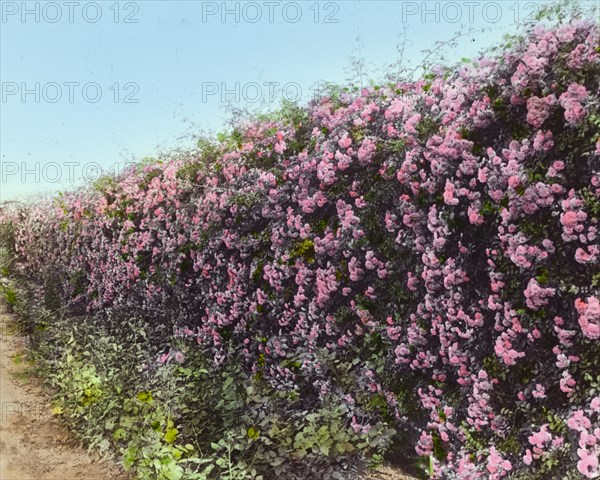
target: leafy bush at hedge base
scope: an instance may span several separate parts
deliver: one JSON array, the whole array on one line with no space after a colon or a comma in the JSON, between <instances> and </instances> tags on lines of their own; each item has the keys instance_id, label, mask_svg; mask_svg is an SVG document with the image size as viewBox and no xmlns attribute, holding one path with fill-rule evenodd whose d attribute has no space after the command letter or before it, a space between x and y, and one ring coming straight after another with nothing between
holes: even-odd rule
<instances>
[{"instance_id":1,"label":"leafy bush at hedge base","mask_svg":"<svg viewBox=\"0 0 600 480\"><path fill-rule=\"evenodd\" d=\"M600 54L598 25L575 20L555 27L537 26L496 57L482 58L457 70L437 68L420 80L327 97L305 108L289 107L278 120L250 122L219 143L202 142L197 156L144 165L95 186L30 206L4 218L13 225L21 278L28 278L38 295L72 318L87 315L100 325L107 318L138 321L155 334L153 357L138 364L147 377L166 371L183 382L181 404L214 409L203 432L215 451L266 478L343 478L346 464L388 451L405 457L420 456L422 469L437 478L594 478L600 475L600 283L598 221L600 214ZM223 460L199 478L237 478ZM179 412L177 419L163 419L163 429L184 429L194 414ZM193 443L189 434L166 444ZM202 391L195 403L188 393Z\"/></svg>"}]
</instances>

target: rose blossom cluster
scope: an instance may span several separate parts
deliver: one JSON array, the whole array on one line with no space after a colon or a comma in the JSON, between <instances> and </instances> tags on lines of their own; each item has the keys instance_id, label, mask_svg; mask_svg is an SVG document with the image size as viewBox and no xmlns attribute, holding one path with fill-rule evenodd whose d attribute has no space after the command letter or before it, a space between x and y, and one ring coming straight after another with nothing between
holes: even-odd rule
<instances>
[{"instance_id":1,"label":"rose blossom cluster","mask_svg":"<svg viewBox=\"0 0 600 480\"><path fill-rule=\"evenodd\" d=\"M169 323L204 350L218 369L237 358L250 383L257 377L275 391L303 391L297 414L334 402L344 404L351 429L364 435L379 423L409 433L414 454L433 458L435 478L501 479L516 471L539 468L542 456L555 455L561 472L574 468L591 479L598 473L598 399L588 402L592 387L583 370L597 355L600 336L598 221L600 209L600 155L593 120L598 115L600 67L597 25L580 21L552 28L537 27L500 58L483 58L448 75L440 70L424 79L319 100L305 110L303 120L252 122L239 127L231 141L216 144L185 159L175 158L135 168L99 187L75 192L29 206L9 219L14 225L21 272L45 290L48 271L61 283L53 291L70 314L116 312ZM545 419L548 409L570 426L560 436ZM331 374L342 361L352 382ZM511 438L521 442L519 452L507 447Z\"/></svg>"}]
</instances>

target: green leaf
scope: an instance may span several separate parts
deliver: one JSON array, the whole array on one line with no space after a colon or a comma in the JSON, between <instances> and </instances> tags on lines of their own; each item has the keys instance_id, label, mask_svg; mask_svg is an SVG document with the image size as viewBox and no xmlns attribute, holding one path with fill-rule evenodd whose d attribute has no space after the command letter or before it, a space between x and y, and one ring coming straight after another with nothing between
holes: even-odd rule
<instances>
[{"instance_id":1,"label":"green leaf","mask_svg":"<svg viewBox=\"0 0 600 480\"><path fill-rule=\"evenodd\" d=\"M171 443L173 443L176 439L178 434L178 430L175 428L168 428L164 436L166 442Z\"/></svg>"},{"instance_id":2,"label":"green leaf","mask_svg":"<svg viewBox=\"0 0 600 480\"><path fill-rule=\"evenodd\" d=\"M137 397L139 401L146 403L152 402L153 400L151 392L147 391L142 392L138 393Z\"/></svg>"}]
</instances>

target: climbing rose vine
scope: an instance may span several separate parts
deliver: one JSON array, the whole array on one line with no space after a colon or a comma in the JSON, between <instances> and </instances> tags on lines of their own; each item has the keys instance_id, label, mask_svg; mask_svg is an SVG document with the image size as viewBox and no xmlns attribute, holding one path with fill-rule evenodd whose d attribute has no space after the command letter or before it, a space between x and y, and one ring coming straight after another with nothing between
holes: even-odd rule
<instances>
[{"instance_id":1,"label":"climbing rose vine","mask_svg":"<svg viewBox=\"0 0 600 480\"><path fill-rule=\"evenodd\" d=\"M220 143L203 142L197 155L141 165L114 179L4 215L14 225L21 272L47 294L50 288L64 310L74 315L112 311L173 325L174 335L186 338L207 352L216 369L238 362L249 383L260 382L275 391L301 394L286 408L299 414L330 404L343 405L348 427L361 434L381 425L392 429L384 447L422 457L435 478L484 479L533 478L534 472L594 478L599 477L600 429L600 257L598 229L600 214L600 55L598 26L583 20L554 27L537 26L498 56L485 57L454 70L439 68L419 80L324 98L277 121L257 121L244 125ZM181 352L167 352L156 363L187 361Z\"/></svg>"}]
</instances>

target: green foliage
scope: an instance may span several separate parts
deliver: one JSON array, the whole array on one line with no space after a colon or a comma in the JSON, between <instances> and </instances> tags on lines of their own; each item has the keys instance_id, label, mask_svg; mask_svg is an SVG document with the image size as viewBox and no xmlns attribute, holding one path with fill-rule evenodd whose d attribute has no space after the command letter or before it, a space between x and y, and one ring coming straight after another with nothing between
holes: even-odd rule
<instances>
[{"instance_id":1,"label":"green foliage","mask_svg":"<svg viewBox=\"0 0 600 480\"><path fill-rule=\"evenodd\" d=\"M194 184L197 180L199 173L206 169L206 165L202 162L192 162L190 161L178 170L176 175L178 179L184 179Z\"/></svg>"},{"instance_id":2,"label":"green foliage","mask_svg":"<svg viewBox=\"0 0 600 480\"><path fill-rule=\"evenodd\" d=\"M425 141L433 135L438 132L439 126L433 118L429 117L425 117L416 125L416 129L418 133L418 139Z\"/></svg>"},{"instance_id":3,"label":"green foliage","mask_svg":"<svg viewBox=\"0 0 600 480\"><path fill-rule=\"evenodd\" d=\"M14 225L10 222L6 222L0 225L0 277L8 277L10 273L10 268L15 257L14 238Z\"/></svg>"},{"instance_id":4,"label":"green foliage","mask_svg":"<svg viewBox=\"0 0 600 480\"><path fill-rule=\"evenodd\" d=\"M9 285L7 286L1 286L1 290L4 296L4 300L9 309L12 310L17 302L17 294L15 290Z\"/></svg>"},{"instance_id":5,"label":"green foliage","mask_svg":"<svg viewBox=\"0 0 600 480\"><path fill-rule=\"evenodd\" d=\"M112 190L116 189L117 183L115 177L108 175L103 175L103 176L94 181L91 186L91 190L97 191L105 195L106 195Z\"/></svg>"},{"instance_id":6,"label":"green foliage","mask_svg":"<svg viewBox=\"0 0 600 480\"><path fill-rule=\"evenodd\" d=\"M400 154L404 152L406 148L406 141L403 139L395 139L391 140L387 140L385 145L385 149L391 153Z\"/></svg>"},{"instance_id":7,"label":"green foliage","mask_svg":"<svg viewBox=\"0 0 600 480\"><path fill-rule=\"evenodd\" d=\"M289 263L294 264L296 259L300 258L304 259L307 263L313 263L315 260L315 255L314 244L312 240L307 238L308 239L300 240L296 241L291 249L289 254L290 258Z\"/></svg>"},{"instance_id":8,"label":"green foliage","mask_svg":"<svg viewBox=\"0 0 600 480\"><path fill-rule=\"evenodd\" d=\"M85 317L65 319L46 310L41 314L47 319L44 329L36 331L36 357L40 374L54 391L53 412L63 417L81 439L92 448L104 453L115 452L135 477L144 480L217 480L263 480L267 478L296 478L300 475L319 475L326 470L330 478L345 478L338 473L364 456L381 455L395 432L384 423L377 423L366 433L357 433L348 425L346 404L326 404L308 413L286 407L303 401L296 390L280 391L266 385L259 374L247 380L237 361L222 371L215 371L197 346L189 350L185 343L173 344L172 348L186 351L184 364L170 363L149 367L161 353L156 345L164 333L150 332L142 320L109 318L103 322ZM341 385L353 385L359 360L347 362L323 351L321 361L331 365ZM367 395L357 400L368 412L386 408L380 395ZM289 357L281 366L300 372L301 362ZM297 250L303 255L311 249L311 245L300 242ZM374 357L367 364L376 370L378 360ZM381 456L375 456L371 466L381 462ZM266 413L265 404L274 407Z\"/></svg>"},{"instance_id":9,"label":"green foliage","mask_svg":"<svg viewBox=\"0 0 600 480\"><path fill-rule=\"evenodd\" d=\"M600 199L593 194L589 189L585 189L580 191L585 203L585 208L593 217L600 218Z\"/></svg>"}]
</instances>

